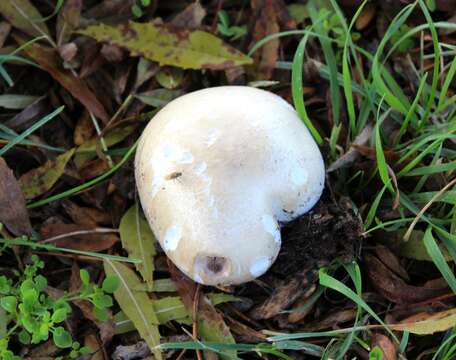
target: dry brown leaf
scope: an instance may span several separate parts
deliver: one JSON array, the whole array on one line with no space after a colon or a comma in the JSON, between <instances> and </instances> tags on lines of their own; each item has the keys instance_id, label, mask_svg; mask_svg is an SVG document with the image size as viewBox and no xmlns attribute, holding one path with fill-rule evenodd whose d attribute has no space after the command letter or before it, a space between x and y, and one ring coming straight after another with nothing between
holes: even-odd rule
<instances>
[{"instance_id":1,"label":"dry brown leaf","mask_svg":"<svg viewBox=\"0 0 456 360\"><path fill-rule=\"evenodd\" d=\"M84 165L85 166L81 169L79 171L80 176L85 180L91 179L96 177L104 173L109 170L109 166L106 160L98 158L98 159L93 160Z\"/></svg>"},{"instance_id":2,"label":"dry brown leaf","mask_svg":"<svg viewBox=\"0 0 456 360\"><path fill-rule=\"evenodd\" d=\"M2 157L0 157L0 223L4 224L10 232L17 236L31 234L32 229L28 213L26 207L26 202L19 184L14 175Z\"/></svg>"},{"instance_id":3,"label":"dry brown leaf","mask_svg":"<svg viewBox=\"0 0 456 360\"><path fill-rule=\"evenodd\" d=\"M75 145L81 145L85 142L92 138L95 132L95 130L88 111L84 111L82 115L78 118L74 132L73 138Z\"/></svg>"},{"instance_id":4,"label":"dry brown leaf","mask_svg":"<svg viewBox=\"0 0 456 360\"><path fill-rule=\"evenodd\" d=\"M187 29L195 29L201 26L203 20L206 15L206 11L200 3L199 1L194 1L196 2L192 3L174 17L171 22L174 26Z\"/></svg>"},{"instance_id":5,"label":"dry brown leaf","mask_svg":"<svg viewBox=\"0 0 456 360\"><path fill-rule=\"evenodd\" d=\"M368 124L359 134L355 139L350 147L347 152L337 159L328 167L327 171L328 173L336 170L340 168L348 166L354 163L354 162L359 156L359 152L354 145L364 145L368 142L371 137L373 129L372 125Z\"/></svg>"},{"instance_id":6,"label":"dry brown leaf","mask_svg":"<svg viewBox=\"0 0 456 360\"><path fill-rule=\"evenodd\" d=\"M365 261L367 273L373 285L382 296L391 301L397 303L414 303L424 301L433 297L444 294L447 290L447 287L438 289L433 289L410 285L404 282L400 277L395 274L377 258L371 255L365 255Z\"/></svg>"},{"instance_id":7,"label":"dry brown leaf","mask_svg":"<svg viewBox=\"0 0 456 360\"><path fill-rule=\"evenodd\" d=\"M3 21L1 21L0 24L0 48L2 48L11 30L11 27L10 23Z\"/></svg>"},{"instance_id":8,"label":"dry brown leaf","mask_svg":"<svg viewBox=\"0 0 456 360\"><path fill-rule=\"evenodd\" d=\"M216 309L204 294L200 293L200 297L198 303L198 308L196 313L197 321L197 328L198 334L204 341L230 343L236 343L232 335L221 314ZM177 269L169 260L168 263L172 279L176 285L177 290L184 304L189 312L193 313L194 299L197 288L197 285L191 280ZM227 356L221 356L224 359L236 358L236 350L226 351Z\"/></svg>"},{"instance_id":9,"label":"dry brown leaf","mask_svg":"<svg viewBox=\"0 0 456 360\"><path fill-rule=\"evenodd\" d=\"M253 37L252 41L255 43L270 34L278 33L280 30L274 4L274 0L251 0L253 10L258 12L259 14L253 30ZM268 42L258 51L253 54L253 58L255 59L255 64L258 64L258 77L264 80L267 80L271 78L276 63L278 59L278 56L280 40L277 38Z\"/></svg>"},{"instance_id":10,"label":"dry brown leaf","mask_svg":"<svg viewBox=\"0 0 456 360\"><path fill-rule=\"evenodd\" d=\"M105 360L103 353L102 349L101 351L102 344L100 344L96 335L92 333L91 334L85 335L84 338L84 346L90 349L92 354L90 358L90 360Z\"/></svg>"},{"instance_id":11,"label":"dry brown leaf","mask_svg":"<svg viewBox=\"0 0 456 360\"><path fill-rule=\"evenodd\" d=\"M356 30L362 30L366 28L370 23L374 17L376 13L376 8L375 4L369 3L368 2L360 15L357 19L355 25Z\"/></svg>"},{"instance_id":12,"label":"dry brown leaf","mask_svg":"<svg viewBox=\"0 0 456 360\"><path fill-rule=\"evenodd\" d=\"M76 224L89 226L106 225L111 225L112 221L109 213L94 208L86 207L82 207L77 205L73 202L69 200L62 201L62 206L66 212Z\"/></svg>"},{"instance_id":13,"label":"dry brown leaf","mask_svg":"<svg viewBox=\"0 0 456 360\"><path fill-rule=\"evenodd\" d=\"M379 333L374 333L371 339L371 348L377 346L382 350L383 354L383 360L396 360L397 358L397 354L396 356L397 349L396 347L389 337L383 334Z\"/></svg>"},{"instance_id":14,"label":"dry brown leaf","mask_svg":"<svg viewBox=\"0 0 456 360\"><path fill-rule=\"evenodd\" d=\"M70 71L61 68L59 61L58 53L53 49L40 46L35 43L35 44L25 47L24 53L37 63L78 100L90 111L97 117L105 122L109 121L109 116L103 106L98 100L96 96L89 88L85 82L79 78L75 77ZM22 42L19 38L20 44Z\"/></svg>"},{"instance_id":15,"label":"dry brown leaf","mask_svg":"<svg viewBox=\"0 0 456 360\"><path fill-rule=\"evenodd\" d=\"M48 113L49 111L47 104L48 100L44 97L42 97L37 100L18 113L13 117L5 121L3 124L13 130L17 132L21 132L27 129L41 117Z\"/></svg>"},{"instance_id":16,"label":"dry brown leaf","mask_svg":"<svg viewBox=\"0 0 456 360\"><path fill-rule=\"evenodd\" d=\"M305 326L304 330L309 332L320 331L320 330L336 328L340 324L353 320L356 316L357 310L353 308L354 309L333 310L330 314L323 318L315 321Z\"/></svg>"},{"instance_id":17,"label":"dry brown leaf","mask_svg":"<svg viewBox=\"0 0 456 360\"><path fill-rule=\"evenodd\" d=\"M383 263L385 265L396 274L402 278L407 281L410 280L407 272L402 266L397 256L387 247L382 245L379 245L375 248L375 252L377 256Z\"/></svg>"},{"instance_id":18,"label":"dry brown leaf","mask_svg":"<svg viewBox=\"0 0 456 360\"><path fill-rule=\"evenodd\" d=\"M112 247L120 239L115 233L95 233L95 227L75 224L69 224L58 223L54 224L48 224L43 226L40 230L40 234L44 240L59 236L63 237L51 242L54 245L61 247L85 251L91 251L96 252L106 250ZM75 235L63 236L61 235L69 234L77 232L79 234Z\"/></svg>"},{"instance_id":19,"label":"dry brown leaf","mask_svg":"<svg viewBox=\"0 0 456 360\"><path fill-rule=\"evenodd\" d=\"M234 333L241 337L242 337L242 342L262 342L266 341L267 336L261 332L253 329L245 324L230 317L226 315L225 319L231 330Z\"/></svg>"},{"instance_id":20,"label":"dry brown leaf","mask_svg":"<svg viewBox=\"0 0 456 360\"><path fill-rule=\"evenodd\" d=\"M304 309L300 309L300 308L308 303L309 298L313 293L309 293L304 296L300 296L302 297L295 303L291 309L292 312L287 316L287 321L291 323L296 323L302 321L306 316L312 312L314 307L312 306L308 306ZM314 286L314 289L316 289L316 286Z\"/></svg>"},{"instance_id":21,"label":"dry brown leaf","mask_svg":"<svg viewBox=\"0 0 456 360\"><path fill-rule=\"evenodd\" d=\"M301 272L291 279L288 279L282 282L275 290L268 299L266 299L263 303L252 310L250 314L254 319L268 319L277 315L283 310L292 305L296 300L302 296L307 296L315 291L315 286L312 281L315 277L316 272L310 269L306 269L309 270Z\"/></svg>"},{"instance_id":22,"label":"dry brown leaf","mask_svg":"<svg viewBox=\"0 0 456 360\"><path fill-rule=\"evenodd\" d=\"M72 33L80 24L80 19L82 7L82 0L66 0L63 5L61 10L58 15L57 22L57 41L58 45L65 44L69 40Z\"/></svg>"}]
</instances>

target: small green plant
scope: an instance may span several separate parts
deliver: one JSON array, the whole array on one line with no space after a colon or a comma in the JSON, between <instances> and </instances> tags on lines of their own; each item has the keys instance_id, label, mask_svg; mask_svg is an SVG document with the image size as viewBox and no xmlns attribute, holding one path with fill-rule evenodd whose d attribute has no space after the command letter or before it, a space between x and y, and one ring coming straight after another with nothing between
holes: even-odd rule
<instances>
[{"instance_id":1,"label":"small green plant","mask_svg":"<svg viewBox=\"0 0 456 360\"><path fill-rule=\"evenodd\" d=\"M343 44L345 43L346 35L346 31L344 28L339 16L335 14L330 15L332 12L325 8L320 10L320 15L322 18L327 17L323 22L323 27L327 32L332 34L333 38L337 40L336 43L338 47L343 48ZM361 38L361 34L357 32L351 32L351 37L353 41L357 41Z\"/></svg>"},{"instance_id":2,"label":"small green plant","mask_svg":"<svg viewBox=\"0 0 456 360\"><path fill-rule=\"evenodd\" d=\"M91 282L87 270L80 270L82 285L78 291L64 294L61 298L55 299L46 294L45 290L48 284L47 279L38 273L45 265L35 254L32 258L32 263L26 266L22 274L15 272L17 278L16 282L4 276L0 276L0 313L4 313L0 320L5 328L5 333L0 332L0 359L9 360L17 360L21 358L13 354L8 345L11 338L15 336L22 344L36 344L47 340L51 335L56 347L63 349L70 349L69 358L75 358L91 351L87 348L81 347L79 343L73 340L69 332L61 325L71 312L70 302L76 300L87 300L93 304L95 315L102 321L108 318L108 308L114 304L111 295L118 287L118 279L114 277L107 277L104 281L101 288Z\"/></svg>"},{"instance_id":3,"label":"small green plant","mask_svg":"<svg viewBox=\"0 0 456 360\"><path fill-rule=\"evenodd\" d=\"M384 355L383 352L380 347L376 346L369 352L369 360L382 360Z\"/></svg>"},{"instance_id":4,"label":"small green plant","mask_svg":"<svg viewBox=\"0 0 456 360\"><path fill-rule=\"evenodd\" d=\"M151 3L151 0L134 0L133 4L131 7L131 11L134 17L138 18L142 16L143 14L143 8L144 8L148 7Z\"/></svg>"},{"instance_id":5,"label":"small green plant","mask_svg":"<svg viewBox=\"0 0 456 360\"><path fill-rule=\"evenodd\" d=\"M246 26L230 26L230 22L229 17L226 11L222 10L220 10L217 14L220 20L217 27L219 33L227 37L231 37L233 40L241 37L245 35L247 31L247 30Z\"/></svg>"},{"instance_id":6,"label":"small green plant","mask_svg":"<svg viewBox=\"0 0 456 360\"><path fill-rule=\"evenodd\" d=\"M411 49L414 47L414 39L410 37L408 37L399 44L395 52L401 54L406 53ZM392 33L391 40L391 44L396 44L399 40L400 39L412 29L411 27L405 24L401 26L400 27L396 32Z\"/></svg>"}]
</instances>

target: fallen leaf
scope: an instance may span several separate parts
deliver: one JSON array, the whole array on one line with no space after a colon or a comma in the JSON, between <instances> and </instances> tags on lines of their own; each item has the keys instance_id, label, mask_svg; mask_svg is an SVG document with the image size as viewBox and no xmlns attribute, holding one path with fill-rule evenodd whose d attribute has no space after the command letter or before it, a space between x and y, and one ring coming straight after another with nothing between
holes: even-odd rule
<instances>
[{"instance_id":1,"label":"fallen leaf","mask_svg":"<svg viewBox=\"0 0 456 360\"><path fill-rule=\"evenodd\" d=\"M153 357L148 357L151 353L149 348L147 344L143 341L139 341L132 345L126 345L128 346L120 345L116 346L111 358L113 360L131 360L135 359L152 360L156 359Z\"/></svg>"},{"instance_id":2,"label":"fallen leaf","mask_svg":"<svg viewBox=\"0 0 456 360\"><path fill-rule=\"evenodd\" d=\"M423 261L433 261L429 255L424 244L423 240L424 236L424 232L420 230L413 230L407 240L404 239L405 230L401 231L398 231L394 239L394 245L398 245L399 249L399 254L404 257L418 260ZM450 260L451 256L448 251L443 245L438 245L443 255L446 260Z\"/></svg>"},{"instance_id":3,"label":"fallen leaf","mask_svg":"<svg viewBox=\"0 0 456 360\"><path fill-rule=\"evenodd\" d=\"M174 26L187 29L195 29L202 25L202 21L206 15L206 11L200 3L199 1L195 1L187 6L185 9L180 12L173 18L171 22Z\"/></svg>"},{"instance_id":4,"label":"fallen leaf","mask_svg":"<svg viewBox=\"0 0 456 360\"><path fill-rule=\"evenodd\" d=\"M18 181L15 178L12 172L2 157L0 157L0 223L4 224L9 231L17 236L31 234L32 229L28 213L26 207L26 202Z\"/></svg>"},{"instance_id":5,"label":"fallen leaf","mask_svg":"<svg viewBox=\"0 0 456 360\"><path fill-rule=\"evenodd\" d=\"M275 289L274 291L264 302L253 309L250 314L255 319L269 319L279 314L283 310L292 305L296 300L302 296L307 297L315 291L315 285L313 282L316 273L310 269L306 269L309 271L304 271L297 274L293 278L282 281Z\"/></svg>"},{"instance_id":6,"label":"fallen leaf","mask_svg":"<svg viewBox=\"0 0 456 360\"><path fill-rule=\"evenodd\" d=\"M346 322L351 321L356 317L357 310L353 308L354 309L346 309L336 310L336 309L327 316L321 319L319 319L313 322L309 323L304 327L305 331L312 332L328 329L334 328L341 324Z\"/></svg>"},{"instance_id":7,"label":"fallen leaf","mask_svg":"<svg viewBox=\"0 0 456 360\"><path fill-rule=\"evenodd\" d=\"M399 324L395 324L390 326L393 330L402 331L408 331L413 334L424 335L432 334L436 332L440 332L445 331L456 326L456 308L451 308L453 309L435 313L430 313L424 312L414 315L403 320Z\"/></svg>"},{"instance_id":8,"label":"fallen leaf","mask_svg":"<svg viewBox=\"0 0 456 360\"><path fill-rule=\"evenodd\" d=\"M135 95L135 97L142 101L145 104L155 107L163 107L172 100L182 95L182 91L180 90L158 89L154 89L156 90L151 90L146 92Z\"/></svg>"},{"instance_id":9,"label":"fallen leaf","mask_svg":"<svg viewBox=\"0 0 456 360\"><path fill-rule=\"evenodd\" d=\"M372 20L374 17L376 13L376 8L375 4L369 3L367 3L365 7L362 11L358 18L356 20L355 26L356 30L362 30L366 28Z\"/></svg>"},{"instance_id":10,"label":"fallen leaf","mask_svg":"<svg viewBox=\"0 0 456 360\"><path fill-rule=\"evenodd\" d=\"M203 295L200 300L201 306L197 316L198 318L198 332L203 340L207 342L211 342L227 344L235 344L235 341L230 329L226 324L223 318L210 304ZM237 353L236 350L224 350L225 355L220 354L220 358L227 360L232 359L237 357Z\"/></svg>"},{"instance_id":11,"label":"fallen leaf","mask_svg":"<svg viewBox=\"0 0 456 360\"><path fill-rule=\"evenodd\" d=\"M407 272L402 266L397 256L387 247L382 245L375 246L375 252L377 256L383 263L385 265L397 275L406 281L410 280Z\"/></svg>"},{"instance_id":12,"label":"fallen leaf","mask_svg":"<svg viewBox=\"0 0 456 360\"><path fill-rule=\"evenodd\" d=\"M26 199L32 199L43 194L51 189L63 174L65 170L66 165L73 155L75 149L73 148L51 160L49 160L43 165L37 168L31 170L21 176L19 180L20 185Z\"/></svg>"},{"instance_id":13,"label":"fallen leaf","mask_svg":"<svg viewBox=\"0 0 456 360\"><path fill-rule=\"evenodd\" d=\"M248 342L262 342L266 341L267 336L261 332L253 329L241 322L226 315L226 321L229 326L231 331L242 337L239 341Z\"/></svg>"},{"instance_id":14,"label":"fallen leaf","mask_svg":"<svg viewBox=\"0 0 456 360\"><path fill-rule=\"evenodd\" d=\"M373 285L382 296L391 301L397 303L412 303L421 302L444 293L448 290L447 287L439 289L434 289L417 286L413 286L408 284L397 275L394 273L377 258L371 255L365 255L365 261L367 273Z\"/></svg>"},{"instance_id":15,"label":"fallen leaf","mask_svg":"<svg viewBox=\"0 0 456 360\"><path fill-rule=\"evenodd\" d=\"M25 130L28 128L40 118L46 114L48 110L46 97L40 97L40 98L15 115L15 116L5 121L3 124L16 132L20 132Z\"/></svg>"},{"instance_id":16,"label":"fallen leaf","mask_svg":"<svg viewBox=\"0 0 456 360\"><path fill-rule=\"evenodd\" d=\"M162 298L158 300L154 300L153 303L154 309L160 324L165 324L170 321L174 320L180 323L187 324L191 324L191 315L183 303L180 297L175 296L173 297L168 297Z\"/></svg>"},{"instance_id":17,"label":"fallen leaf","mask_svg":"<svg viewBox=\"0 0 456 360\"><path fill-rule=\"evenodd\" d=\"M149 289L148 285L146 283L142 283L140 286L135 288L135 290L149 292L147 291L154 292L177 292L176 287L174 283L171 279L154 279L152 289Z\"/></svg>"},{"instance_id":18,"label":"fallen leaf","mask_svg":"<svg viewBox=\"0 0 456 360\"><path fill-rule=\"evenodd\" d=\"M41 98L38 96L25 95L9 94L3 94L5 95L0 95L0 107L17 110L23 109L29 106Z\"/></svg>"},{"instance_id":19,"label":"fallen leaf","mask_svg":"<svg viewBox=\"0 0 456 360\"><path fill-rule=\"evenodd\" d=\"M86 180L94 178L104 173L110 169L108 162L104 159L96 159L94 160L87 162L89 163L84 163L82 168L79 168L79 173L82 178L82 179Z\"/></svg>"},{"instance_id":20,"label":"fallen leaf","mask_svg":"<svg viewBox=\"0 0 456 360\"><path fill-rule=\"evenodd\" d=\"M147 221L140 212L138 204L134 204L124 215L121 220L119 227L120 236L123 248L128 252L129 257L142 260L140 263L135 264L136 268L140 273L150 289L153 287L154 257L156 254L155 246L156 240L154 235Z\"/></svg>"},{"instance_id":21,"label":"fallen leaf","mask_svg":"<svg viewBox=\"0 0 456 360\"><path fill-rule=\"evenodd\" d=\"M38 64L46 71L78 100L90 111L96 116L106 123L109 119L109 116L101 103L83 80L75 76L68 70L63 69L60 64L58 54L55 50L38 45L35 43L24 48L23 52ZM16 37L21 44L24 41Z\"/></svg>"},{"instance_id":22,"label":"fallen leaf","mask_svg":"<svg viewBox=\"0 0 456 360\"><path fill-rule=\"evenodd\" d=\"M192 323L191 315L178 295L173 297L167 297L156 300L152 300L155 313L160 324L165 324L171 321L176 321L179 323L189 325ZM136 330L136 329L132 321L121 311L114 315L115 327L115 334L122 334Z\"/></svg>"},{"instance_id":23,"label":"fallen leaf","mask_svg":"<svg viewBox=\"0 0 456 360\"><path fill-rule=\"evenodd\" d=\"M374 333L371 339L371 343L370 344L371 348L373 348L377 346L382 350L383 354L383 360L396 360L397 358L397 349L389 337L383 334L379 333Z\"/></svg>"},{"instance_id":24,"label":"fallen leaf","mask_svg":"<svg viewBox=\"0 0 456 360\"><path fill-rule=\"evenodd\" d=\"M2 0L0 3L0 14L15 27L28 34L34 36L40 36L45 35L50 36L49 31L45 23L41 21L36 21L36 19L42 18L42 16L29 0Z\"/></svg>"},{"instance_id":25,"label":"fallen leaf","mask_svg":"<svg viewBox=\"0 0 456 360\"><path fill-rule=\"evenodd\" d=\"M120 281L119 289L114 292L114 296L122 310L133 323L141 336L147 343L153 353L158 360L163 360L161 352L155 348L160 344L160 334L158 328L159 322L153 307L153 302L146 293L132 290L141 284L140 280L133 270L120 263L105 259L104 262L104 268L107 276L117 276Z\"/></svg>"},{"instance_id":26,"label":"fallen leaf","mask_svg":"<svg viewBox=\"0 0 456 360\"><path fill-rule=\"evenodd\" d=\"M69 40L73 31L79 27L81 13L82 7L82 0L66 0L58 14L56 27L57 33L57 41L59 45L66 44Z\"/></svg>"},{"instance_id":27,"label":"fallen leaf","mask_svg":"<svg viewBox=\"0 0 456 360\"><path fill-rule=\"evenodd\" d=\"M228 326L226 324L222 316L215 308L204 294L200 294L199 305L197 313L196 312L198 334L204 341L228 344L234 344L235 341ZM175 283L179 294L188 311L193 314L193 305L196 289L196 284L177 269L172 263L168 262L172 279ZM220 355L221 358L226 360L238 357L236 350L227 350L224 352L228 355Z\"/></svg>"},{"instance_id":28,"label":"fallen leaf","mask_svg":"<svg viewBox=\"0 0 456 360\"><path fill-rule=\"evenodd\" d=\"M62 45L58 49L58 51L60 56L64 62L64 67L70 67L70 68L74 65L68 65L71 64L75 64L71 62L73 62L78 52L78 48L76 44L73 42Z\"/></svg>"},{"instance_id":29,"label":"fallen leaf","mask_svg":"<svg viewBox=\"0 0 456 360\"><path fill-rule=\"evenodd\" d=\"M61 204L66 213L70 216L74 223L82 225L90 226L107 225L111 225L112 221L111 217L108 213L98 209L94 208L78 206L73 202L67 199L61 202Z\"/></svg>"},{"instance_id":30,"label":"fallen leaf","mask_svg":"<svg viewBox=\"0 0 456 360\"><path fill-rule=\"evenodd\" d=\"M241 301L242 299L233 295L225 293L208 293L206 295L212 305L216 306L227 302L232 302Z\"/></svg>"},{"instance_id":31,"label":"fallen leaf","mask_svg":"<svg viewBox=\"0 0 456 360\"><path fill-rule=\"evenodd\" d=\"M10 33L11 29L11 25L7 22L3 21L0 21L0 48L2 48L7 38Z\"/></svg>"},{"instance_id":32,"label":"fallen leaf","mask_svg":"<svg viewBox=\"0 0 456 360\"><path fill-rule=\"evenodd\" d=\"M61 247L84 251L90 251L94 252L103 251L111 248L118 240L117 235L113 233L95 232L94 227L75 224L51 223L41 227L40 232L41 236L44 240L55 237L60 237L52 242L52 244ZM77 234L65 236L65 234L70 234L72 233L77 233Z\"/></svg>"},{"instance_id":33,"label":"fallen leaf","mask_svg":"<svg viewBox=\"0 0 456 360\"><path fill-rule=\"evenodd\" d=\"M274 4L275 0L252 0L252 9L260 14L255 23L252 36L252 41L255 43L269 35L277 33L280 31L276 10ZM275 38L263 45L260 50L254 53L253 57L258 65L259 78L264 79L270 79L278 59L279 46L280 42L278 38Z\"/></svg>"},{"instance_id":34,"label":"fallen leaf","mask_svg":"<svg viewBox=\"0 0 456 360\"><path fill-rule=\"evenodd\" d=\"M107 61L111 63L118 62L122 61L124 57L124 50L119 47L116 45L107 44L103 44L100 53Z\"/></svg>"},{"instance_id":35,"label":"fallen leaf","mask_svg":"<svg viewBox=\"0 0 456 360\"><path fill-rule=\"evenodd\" d=\"M151 23L138 23L132 22L114 28L104 24L90 26L78 32L94 38L98 41L108 42L128 49L133 57L140 55L161 65L171 65L187 69L207 69L220 70L239 65L252 64L252 59L226 44L220 39L209 33L198 30L192 31L176 29L168 25L158 25Z\"/></svg>"},{"instance_id":36,"label":"fallen leaf","mask_svg":"<svg viewBox=\"0 0 456 360\"><path fill-rule=\"evenodd\" d=\"M165 88L171 90L176 88L180 86L183 80L184 76L184 72L182 69L173 67L163 67L155 76L155 78L160 85Z\"/></svg>"},{"instance_id":37,"label":"fallen leaf","mask_svg":"<svg viewBox=\"0 0 456 360\"><path fill-rule=\"evenodd\" d=\"M161 67L160 67L155 63L152 62L148 60L143 57L140 57L140 58L137 65L135 85L134 87L135 91L151 78L159 71Z\"/></svg>"},{"instance_id":38,"label":"fallen leaf","mask_svg":"<svg viewBox=\"0 0 456 360\"><path fill-rule=\"evenodd\" d=\"M90 358L90 360L104 360L103 350L102 352L101 350L102 344L100 344L96 335L92 333L91 334L85 335L84 338L84 346L88 348L91 352L92 354Z\"/></svg>"},{"instance_id":39,"label":"fallen leaf","mask_svg":"<svg viewBox=\"0 0 456 360\"><path fill-rule=\"evenodd\" d=\"M82 167L85 163L96 156L97 147L100 143L100 139L96 136L84 142L81 146L79 146L76 150L74 161L75 164L78 169ZM108 148L122 141L135 130L135 126L128 126L120 128L116 128L106 133L103 137L105 143Z\"/></svg>"},{"instance_id":40,"label":"fallen leaf","mask_svg":"<svg viewBox=\"0 0 456 360\"><path fill-rule=\"evenodd\" d=\"M364 145L368 142L371 137L373 129L372 125L368 124L357 136L350 147L347 152L333 162L327 169L327 173L337 170L337 169L349 166L354 163L360 155L358 151L354 146L357 145Z\"/></svg>"}]
</instances>

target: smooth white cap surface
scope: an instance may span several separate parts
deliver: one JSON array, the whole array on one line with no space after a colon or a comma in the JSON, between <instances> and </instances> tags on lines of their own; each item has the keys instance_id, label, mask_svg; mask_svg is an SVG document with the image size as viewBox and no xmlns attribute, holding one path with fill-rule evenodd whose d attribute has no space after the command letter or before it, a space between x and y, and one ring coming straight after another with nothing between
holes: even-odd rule
<instances>
[{"instance_id":1,"label":"smooth white cap surface","mask_svg":"<svg viewBox=\"0 0 456 360\"><path fill-rule=\"evenodd\" d=\"M139 195L146 216L155 235L168 256L180 270L198 282L210 285L237 284L251 280L265 273L277 257L281 241L279 223L287 222L309 211L318 200L323 189L325 173L322 156L310 133L289 104L277 95L263 90L240 86L224 86L197 91L175 99L156 114L144 131L139 144L135 161L135 172Z\"/></svg>"}]
</instances>

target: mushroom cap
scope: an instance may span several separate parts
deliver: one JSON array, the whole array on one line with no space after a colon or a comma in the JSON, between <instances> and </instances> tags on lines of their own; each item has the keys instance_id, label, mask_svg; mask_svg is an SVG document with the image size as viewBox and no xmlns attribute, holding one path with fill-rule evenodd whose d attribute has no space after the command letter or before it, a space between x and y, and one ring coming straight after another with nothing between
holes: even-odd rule
<instances>
[{"instance_id":1,"label":"mushroom cap","mask_svg":"<svg viewBox=\"0 0 456 360\"><path fill-rule=\"evenodd\" d=\"M264 274L277 257L281 245L280 224L290 221L309 211L318 200L323 190L325 174L323 159L317 145L293 108L279 96L263 90L244 86L222 86L189 93L170 102L153 117L141 136L135 160L135 175L142 207L154 233L167 255L181 271L199 283L210 285L240 284Z\"/></svg>"}]
</instances>

